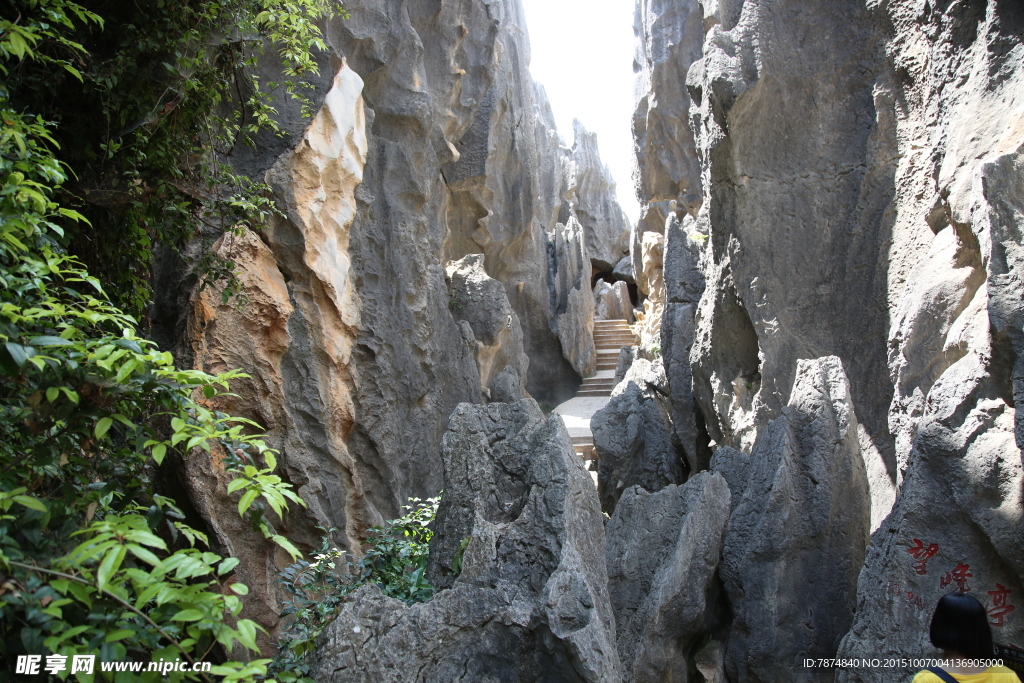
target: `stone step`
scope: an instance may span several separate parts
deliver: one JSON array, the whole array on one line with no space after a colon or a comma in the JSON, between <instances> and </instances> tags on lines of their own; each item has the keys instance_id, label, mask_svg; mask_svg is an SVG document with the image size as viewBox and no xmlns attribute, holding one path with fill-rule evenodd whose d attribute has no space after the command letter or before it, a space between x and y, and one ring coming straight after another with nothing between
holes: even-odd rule
<instances>
[{"instance_id":1,"label":"stone step","mask_svg":"<svg viewBox=\"0 0 1024 683\"><path fill-rule=\"evenodd\" d=\"M577 396L582 397L607 397L611 395L610 390L606 390L602 391L598 390L582 390L577 393Z\"/></svg>"}]
</instances>

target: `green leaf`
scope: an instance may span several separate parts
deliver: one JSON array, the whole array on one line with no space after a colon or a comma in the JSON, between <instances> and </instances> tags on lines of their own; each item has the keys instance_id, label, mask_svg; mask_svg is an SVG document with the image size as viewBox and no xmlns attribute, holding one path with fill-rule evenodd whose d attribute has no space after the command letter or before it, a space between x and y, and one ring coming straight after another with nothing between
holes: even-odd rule
<instances>
[{"instance_id":1,"label":"green leaf","mask_svg":"<svg viewBox=\"0 0 1024 683\"><path fill-rule=\"evenodd\" d=\"M48 402L52 403L59 397L60 393L59 388L55 387L49 387L46 391L46 395Z\"/></svg>"},{"instance_id":2,"label":"green leaf","mask_svg":"<svg viewBox=\"0 0 1024 683\"><path fill-rule=\"evenodd\" d=\"M217 571L218 575L222 575L231 571L239 564L240 560L235 557L230 557L224 559L219 565Z\"/></svg>"},{"instance_id":3,"label":"green leaf","mask_svg":"<svg viewBox=\"0 0 1024 683\"><path fill-rule=\"evenodd\" d=\"M231 590L237 594L243 596L248 595L249 590L246 584L236 582L231 584L230 585Z\"/></svg>"},{"instance_id":4,"label":"green leaf","mask_svg":"<svg viewBox=\"0 0 1024 683\"><path fill-rule=\"evenodd\" d=\"M41 512L47 512L46 506L40 501L34 497L22 495L13 496L13 500L27 508Z\"/></svg>"},{"instance_id":5,"label":"green leaf","mask_svg":"<svg viewBox=\"0 0 1024 683\"><path fill-rule=\"evenodd\" d=\"M303 556L288 539L279 535L272 535L271 540L286 551L291 557L294 562Z\"/></svg>"},{"instance_id":6,"label":"green leaf","mask_svg":"<svg viewBox=\"0 0 1024 683\"><path fill-rule=\"evenodd\" d=\"M238 639L241 643L251 651L258 652L259 648L256 642L256 633L257 627L256 623L248 619L241 619L237 621Z\"/></svg>"},{"instance_id":7,"label":"green leaf","mask_svg":"<svg viewBox=\"0 0 1024 683\"><path fill-rule=\"evenodd\" d=\"M28 355L27 350L22 346L12 342L8 342L0 347L0 351L5 351L7 359L11 363L17 368L23 367L28 359ZM0 358L0 362L2 362L3 358Z\"/></svg>"},{"instance_id":8,"label":"green leaf","mask_svg":"<svg viewBox=\"0 0 1024 683\"><path fill-rule=\"evenodd\" d=\"M238 507L238 511L240 515L244 515L259 494L259 490L256 488L250 488L244 493L239 502Z\"/></svg>"},{"instance_id":9,"label":"green leaf","mask_svg":"<svg viewBox=\"0 0 1024 683\"><path fill-rule=\"evenodd\" d=\"M96 438L99 439L105 435L113 424L113 419L109 417L104 417L97 421L94 431Z\"/></svg>"},{"instance_id":10,"label":"green leaf","mask_svg":"<svg viewBox=\"0 0 1024 683\"><path fill-rule=\"evenodd\" d=\"M227 489L227 493L229 494L233 493L238 490L246 487L250 482L250 480L243 478L238 478L233 480L228 484Z\"/></svg>"},{"instance_id":11,"label":"green leaf","mask_svg":"<svg viewBox=\"0 0 1024 683\"><path fill-rule=\"evenodd\" d=\"M204 615L199 609L186 609L180 611L171 618L171 621L182 621L187 622L203 620Z\"/></svg>"},{"instance_id":12,"label":"green leaf","mask_svg":"<svg viewBox=\"0 0 1024 683\"><path fill-rule=\"evenodd\" d=\"M152 448L152 454L153 458L158 465L162 463L166 453L166 445L162 443L158 444Z\"/></svg>"},{"instance_id":13,"label":"green leaf","mask_svg":"<svg viewBox=\"0 0 1024 683\"><path fill-rule=\"evenodd\" d=\"M124 545L118 545L106 554L101 562L97 572L97 586L102 589L106 587L109 582L111 577L116 573L123 560L127 550Z\"/></svg>"},{"instance_id":14,"label":"green leaf","mask_svg":"<svg viewBox=\"0 0 1024 683\"><path fill-rule=\"evenodd\" d=\"M110 643L125 639L136 635L136 631L131 629L121 629L107 634L103 641L106 643Z\"/></svg>"},{"instance_id":15,"label":"green leaf","mask_svg":"<svg viewBox=\"0 0 1024 683\"><path fill-rule=\"evenodd\" d=\"M37 336L30 339L29 344L34 346L43 347L66 346L74 346L74 343L61 337L51 336Z\"/></svg>"}]
</instances>

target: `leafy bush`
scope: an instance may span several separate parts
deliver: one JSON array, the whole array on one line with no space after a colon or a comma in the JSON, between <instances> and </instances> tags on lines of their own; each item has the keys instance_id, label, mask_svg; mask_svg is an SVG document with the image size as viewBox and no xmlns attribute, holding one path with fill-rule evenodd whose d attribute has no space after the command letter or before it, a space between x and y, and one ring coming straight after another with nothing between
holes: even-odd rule
<instances>
[{"instance_id":1,"label":"leafy bush","mask_svg":"<svg viewBox=\"0 0 1024 683\"><path fill-rule=\"evenodd\" d=\"M11 21L0 21L0 58L6 57L5 93L15 110L32 112L55 124L50 131L73 178L60 192L59 202L77 210L103 231L98 236L88 224L70 225L63 244L84 261L122 310L143 317L151 296L149 276L154 243L176 248L181 240L202 236L207 242L243 223L257 229L275 209L266 185L237 173L227 161L240 145L253 145L258 132L279 133L272 99L293 98L307 115L311 113L309 76L318 72L317 53L326 49L317 20L344 13L336 0L77 0L8 0ZM207 248L199 265L203 281L224 281L227 295L239 287L231 262L216 258ZM261 81L255 68L266 48L274 52L283 72L279 82Z\"/></svg>"},{"instance_id":2,"label":"leafy bush","mask_svg":"<svg viewBox=\"0 0 1024 683\"><path fill-rule=\"evenodd\" d=\"M301 554L273 528L273 519L301 500L276 474L276 453L266 446L255 423L211 408L240 372L213 375L175 368L172 357L141 337L137 320L112 302L103 283L67 252L70 231L88 235L94 230L84 214L57 203L67 198L68 166L57 158L59 128L24 110L57 71L96 86L102 74L83 75L79 69L95 66L76 34L101 27L105 18L69 0L15 0L16 18L0 20L0 223L0 633L0 680L11 680L17 654L99 654L101 660L218 659L240 647L257 654L257 623L238 617L248 588L231 577L238 560L210 552L205 534L186 525L176 502L155 492L152 476L167 456L184 457L197 447L213 454L234 477L226 493L239 496L238 512L297 560ZM193 75L217 57L205 52L210 36L239 14L257 8L242 29L262 31L290 51L284 58L300 64L317 40L310 21L320 0L179 3L143 1L159 17L177 11L180 21L208 18L163 47L172 71L188 67L191 74L165 81L181 91L178 107L204 80ZM116 168L129 178L153 151L172 155L148 167L151 177L172 187L176 168L214 186L224 177L194 159L209 157L213 128L186 130L169 125L166 146L152 146L158 121L135 130L135 151ZM131 249L135 255L147 253L151 245L143 217L175 196L170 189L164 195L134 196L122 216L135 215ZM266 673L267 659L222 663L213 670L225 680L251 680ZM187 120L210 115L218 99L199 99ZM123 153L126 133L108 139L107 159ZM205 674L173 672L171 679L208 679ZM132 680L159 680L160 674L132 674ZM194 154L192 161L173 155L186 148ZM138 309L145 303L131 295L126 299ZM205 207L187 215L202 218Z\"/></svg>"},{"instance_id":3,"label":"leafy bush","mask_svg":"<svg viewBox=\"0 0 1024 683\"><path fill-rule=\"evenodd\" d=\"M420 499L410 497L406 515L369 529L363 557L357 558L334 547L329 534L335 529L326 530L313 562L301 560L287 567L280 575L280 584L290 596L281 617L295 617L282 635L279 645L280 653L270 667L278 681L311 683L306 656L313 648L316 639L334 619L348 595L361 586L374 584L386 595L410 604L429 600L434 591L424 577L432 531L429 526L436 516L440 498Z\"/></svg>"}]
</instances>

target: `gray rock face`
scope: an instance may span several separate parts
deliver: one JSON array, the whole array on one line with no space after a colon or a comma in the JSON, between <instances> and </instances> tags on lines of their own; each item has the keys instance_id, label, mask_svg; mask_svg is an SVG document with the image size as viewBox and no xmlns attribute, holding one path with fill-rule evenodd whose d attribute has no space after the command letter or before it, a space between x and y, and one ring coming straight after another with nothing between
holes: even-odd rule
<instances>
[{"instance_id":1,"label":"gray rock face","mask_svg":"<svg viewBox=\"0 0 1024 683\"><path fill-rule=\"evenodd\" d=\"M635 280L633 272L632 260L630 256L626 255L615 266L613 273L615 277L629 284L635 284Z\"/></svg>"},{"instance_id":2,"label":"gray rock face","mask_svg":"<svg viewBox=\"0 0 1024 683\"><path fill-rule=\"evenodd\" d=\"M672 441L667 411L660 396L665 391L666 379L661 365L639 357L632 363L624 378L613 391L609 403L592 417L591 424L595 447L599 456L598 489L603 509L611 512L622 494L627 488L638 485L649 491L657 491L671 484L680 484L685 481L686 469L684 461Z\"/></svg>"},{"instance_id":3,"label":"gray rock face","mask_svg":"<svg viewBox=\"0 0 1024 683\"><path fill-rule=\"evenodd\" d=\"M701 170L693 135L689 123L690 97L686 89L686 74L691 64L701 57L703 31L701 7L697 0L637 0L633 31L637 37L635 61L637 103L633 119L634 146L637 163L636 188L641 205L701 196ZM664 208L656 205L645 207L641 231L652 230L660 232L666 216Z\"/></svg>"},{"instance_id":4,"label":"gray rock face","mask_svg":"<svg viewBox=\"0 0 1024 683\"><path fill-rule=\"evenodd\" d=\"M870 529L870 499L866 470L861 458L857 424L845 374L837 357L800 362L789 404L769 426L751 455L726 447L716 451L711 467L725 477L732 492L732 508L722 556L721 574L733 613L726 654L726 670L731 681L831 680L835 672L802 668L798 657L832 656L852 622L857 576L864 558Z\"/></svg>"},{"instance_id":5,"label":"gray rock face","mask_svg":"<svg viewBox=\"0 0 1024 683\"><path fill-rule=\"evenodd\" d=\"M597 136L589 131L577 120L574 125L573 159L575 163L575 211L578 219L584 229L588 252L594 269L600 272L612 271L628 252L630 224L628 219L616 200L616 185L599 154Z\"/></svg>"},{"instance_id":6,"label":"gray rock face","mask_svg":"<svg viewBox=\"0 0 1024 683\"><path fill-rule=\"evenodd\" d=\"M446 588L428 602L411 606L383 597L375 587L361 589L348 601L319 644L314 674L319 681L517 681L619 682L621 677L615 645L615 625L607 589L603 519L592 483L558 416L546 419L534 401L527 399L514 404L460 405L453 415L442 445L445 468L445 493L437 517L428 570L433 585ZM464 538L461 574L451 568Z\"/></svg>"},{"instance_id":7,"label":"gray rock face","mask_svg":"<svg viewBox=\"0 0 1024 683\"><path fill-rule=\"evenodd\" d=\"M694 354L696 394L714 440L749 450L760 433L788 401L798 359L835 355L843 358L861 421L894 478L895 465L886 414L892 391L886 364L887 239L892 227L886 209L893 196L892 142L884 119L873 117L879 34L861 0L787 0L768 9L753 3L705 4L703 56L688 71L687 84L692 101L691 113L705 180L696 230L708 235L705 274L709 295L700 302Z\"/></svg>"},{"instance_id":8,"label":"gray rock face","mask_svg":"<svg viewBox=\"0 0 1024 683\"><path fill-rule=\"evenodd\" d=\"M711 454L698 429L698 413L692 389L692 375L689 358L694 338L694 316L696 308L693 304L668 303L663 313L661 328L661 346L666 374L672 428L685 456L690 472L699 472L708 468Z\"/></svg>"},{"instance_id":9,"label":"gray rock face","mask_svg":"<svg viewBox=\"0 0 1024 683\"><path fill-rule=\"evenodd\" d=\"M555 228L555 239L553 247L555 266L552 304L557 331L565 359L569 361L575 371L582 377L592 375L596 368L597 356L593 337L594 297L590 286L592 271L583 229L572 214L566 224L558 223Z\"/></svg>"},{"instance_id":10,"label":"gray rock face","mask_svg":"<svg viewBox=\"0 0 1024 683\"><path fill-rule=\"evenodd\" d=\"M254 152L234 156L240 170L268 183L281 210L259 234L267 253L244 262L247 298L268 304L250 311L219 306L203 292L193 292L180 357L210 371L239 367L252 376L232 388L239 396L226 407L267 427L270 444L280 450L281 475L297 486L310 508L293 511L279 526L302 550L317 545L320 526L339 528L337 544L356 549L366 528L396 516L407 497L434 495L442 486L440 443L447 417L459 402L480 402L507 364L521 375L521 387L549 405L569 397L594 362L590 260L576 208L594 217L613 210L596 188L577 193L574 153L560 144L543 91L535 88L528 71L529 49L519 0L441 0L431 3L385 0L352 0L344 5L350 16L324 26L329 52L319 57L322 72L314 86L320 109L312 121L302 119L291 104L282 103L282 123L290 134ZM471 254L484 254L484 270L495 281L482 286L495 307L467 321L453 314L443 265ZM195 505L210 517L231 506L213 471L198 471L188 473ZM276 550L257 540L238 572L253 587L274 585ZM270 591L253 590L263 626L273 629L278 609ZM262 82L281 79L267 59ZM608 226L592 225L598 244ZM222 545L234 543L227 530L217 538ZM518 316L521 340L508 316ZM495 288L505 289L506 306Z\"/></svg>"},{"instance_id":11,"label":"gray rock face","mask_svg":"<svg viewBox=\"0 0 1024 683\"><path fill-rule=\"evenodd\" d=\"M839 652L846 657L928 653L927 623L937 598L964 580L987 606L997 641L1020 642L1021 610L1008 610L1022 582L1021 420L1012 407L1024 397L1022 254L1024 133L1019 124L1024 98L1024 15L1016 3L822 1L660 3L640 0L637 12L641 104L670 111L672 121L689 114L696 148L686 163L700 162L700 203L676 195L678 219L664 223L666 308L661 327L675 435L686 445L679 408L694 400L711 438L723 445L712 463L732 484L734 506L753 505L736 492L751 490L781 453L805 453L777 472L779 477L797 472L814 444L798 446L810 433L793 427L793 411L808 404L799 394L809 358L839 357L858 416L832 446L849 454L859 451L870 500L871 545L858 585L856 619ZM838 615L833 623L815 622L801 637L781 637L782 625L797 621L786 598L757 600L772 573L766 571L738 596L737 539L729 537L722 571L736 614L728 645L729 680L813 678L812 673L772 668L804 646L832 652L851 613L849 574L856 568L856 544L848 539L839 566L827 550L801 549L793 567L831 567L840 590L820 578L804 579L797 592L816 614ZM643 193L657 179L674 177L641 153L640 197L650 197L632 237L634 270L645 232L661 232L669 194ZM774 500L798 507L819 505L837 489L805 484ZM676 83L658 80L659 56L685 78L690 102L681 101ZM809 535L800 516L789 531L764 534L783 549ZM891 681L892 671L861 669L840 673L839 680ZM638 150L650 145L652 115L635 126ZM864 512L864 489L858 482L856 505L846 500L835 509ZM821 512L817 517L842 526L854 521ZM686 32L700 19L703 36ZM703 671L718 671L710 653ZM681 145L660 145L678 155ZM638 287L649 286L637 269Z\"/></svg>"},{"instance_id":12,"label":"gray rock face","mask_svg":"<svg viewBox=\"0 0 1024 683\"><path fill-rule=\"evenodd\" d=\"M602 320L624 320L630 323L633 322L634 313L626 282L620 281L610 284L599 278L594 287L593 294L595 302L595 319Z\"/></svg>"},{"instance_id":13,"label":"gray rock face","mask_svg":"<svg viewBox=\"0 0 1024 683\"><path fill-rule=\"evenodd\" d=\"M886 45L880 110L889 111L901 160L896 171L897 194L892 204L894 244L890 293L889 367L894 389L889 415L901 485L892 513L875 533L859 584L857 618L840 651L843 655L934 650L927 641L927 625L938 597L957 588L967 589L987 607L995 641L1019 644L1024 636L1024 619L1019 604L1024 575L1022 519L1021 416L1013 407L1021 398L1023 288L1021 276L1024 137L1018 113L1024 104L1024 48L1020 32L1024 19L1021 8L998 3L964 6L943 3L927 6L898 0L878 9L878 15L891 26ZM879 671L853 670L840 673L841 681L882 681Z\"/></svg>"},{"instance_id":14,"label":"gray rock face","mask_svg":"<svg viewBox=\"0 0 1024 683\"><path fill-rule=\"evenodd\" d=\"M518 316L511 308L502 284L487 275L483 265L484 257L473 253L447 265L446 273L449 295L449 307L455 320L467 322L472 330L476 362L479 372L481 386L486 389L507 366L511 366L519 377L526 377L529 361L523 350L523 335Z\"/></svg>"},{"instance_id":15,"label":"gray rock face","mask_svg":"<svg viewBox=\"0 0 1024 683\"><path fill-rule=\"evenodd\" d=\"M631 487L623 493L607 526L607 562L610 592L618 631L618 645L626 681L688 681L688 662L696 634L707 630L716 617L714 606L718 596L717 569L730 510L730 492L726 481L719 475L705 472L697 475L681 486L671 485L652 494L639 487Z\"/></svg>"},{"instance_id":16,"label":"gray rock face","mask_svg":"<svg viewBox=\"0 0 1024 683\"><path fill-rule=\"evenodd\" d=\"M521 384L521 377L512 366L507 366L495 377L490 386L490 398L491 402L513 403L524 397Z\"/></svg>"}]
</instances>

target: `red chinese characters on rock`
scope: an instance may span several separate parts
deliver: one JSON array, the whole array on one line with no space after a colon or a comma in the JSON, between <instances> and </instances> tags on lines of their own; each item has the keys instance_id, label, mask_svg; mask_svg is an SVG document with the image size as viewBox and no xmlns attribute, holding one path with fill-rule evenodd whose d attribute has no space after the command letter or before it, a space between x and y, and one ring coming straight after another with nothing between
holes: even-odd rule
<instances>
[{"instance_id":1,"label":"red chinese characters on rock","mask_svg":"<svg viewBox=\"0 0 1024 683\"><path fill-rule=\"evenodd\" d=\"M935 543L925 545L921 539L914 538L912 546L908 548L908 553L916 559L912 566L918 575L927 575L927 563L939 550L939 545Z\"/></svg>"},{"instance_id":2,"label":"red chinese characters on rock","mask_svg":"<svg viewBox=\"0 0 1024 683\"><path fill-rule=\"evenodd\" d=\"M992 604L987 609L990 621L993 626L1000 627L1004 626L1004 616L1015 610L1015 606L1008 603L1007 598L1011 591L997 582L996 589L987 592L992 598Z\"/></svg>"},{"instance_id":3,"label":"red chinese characters on rock","mask_svg":"<svg viewBox=\"0 0 1024 683\"><path fill-rule=\"evenodd\" d=\"M959 592L970 592L970 588L967 582L968 578L973 578L973 574L969 573L970 565L961 563L956 565L951 571L946 572L940 580L939 588L944 588L952 583L955 583Z\"/></svg>"}]
</instances>

